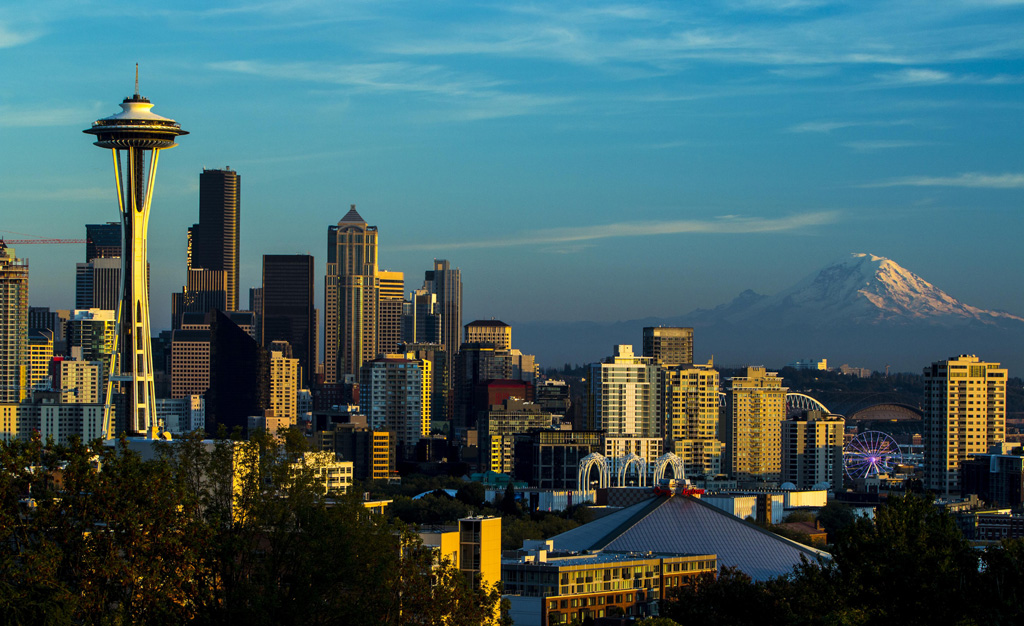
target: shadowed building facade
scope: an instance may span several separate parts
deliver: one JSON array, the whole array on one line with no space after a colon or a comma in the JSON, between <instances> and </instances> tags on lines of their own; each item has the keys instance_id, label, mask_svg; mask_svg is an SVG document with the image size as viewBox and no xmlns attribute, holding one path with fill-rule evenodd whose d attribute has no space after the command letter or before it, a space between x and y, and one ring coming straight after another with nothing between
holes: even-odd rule
<instances>
[{"instance_id":1,"label":"shadowed building facade","mask_svg":"<svg viewBox=\"0 0 1024 626\"><path fill-rule=\"evenodd\" d=\"M270 348L273 341L285 341L290 344L293 358L297 359L300 367L299 380L304 389L310 388L316 374L317 354L317 322L314 304L314 258L310 255L263 255L262 310L259 315L262 335L261 342L265 348Z\"/></svg>"},{"instance_id":2,"label":"shadowed building facade","mask_svg":"<svg viewBox=\"0 0 1024 626\"><path fill-rule=\"evenodd\" d=\"M199 205L199 223L192 226L189 231L189 267L224 272L223 287L225 293L225 309L232 312L238 308L239 249L241 176L230 168L220 169L204 169L200 176Z\"/></svg>"}]
</instances>

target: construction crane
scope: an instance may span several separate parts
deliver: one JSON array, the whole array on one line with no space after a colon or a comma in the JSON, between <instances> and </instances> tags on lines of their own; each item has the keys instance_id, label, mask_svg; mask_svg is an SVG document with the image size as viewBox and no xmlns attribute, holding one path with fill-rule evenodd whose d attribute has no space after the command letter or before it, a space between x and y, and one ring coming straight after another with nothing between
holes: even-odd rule
<instances>
[{"instance_id":1,"label":"construction crane","mask_svg":"<svg viewBox=\"0 0 1024 626\"><path fill-rule=\"evenodd\" d=\"M6 239L0 238L0 242L10 245L37 244L78 244L87 243L87 239Z\"/></svg>"}]
</instances>

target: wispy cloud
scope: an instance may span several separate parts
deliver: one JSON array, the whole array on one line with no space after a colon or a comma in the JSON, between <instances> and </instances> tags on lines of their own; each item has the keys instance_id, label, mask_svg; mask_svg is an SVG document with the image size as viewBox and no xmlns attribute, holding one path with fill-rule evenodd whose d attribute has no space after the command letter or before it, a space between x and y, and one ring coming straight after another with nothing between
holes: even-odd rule
<instances>
[{"instance_id":1,"label":"wispy cloud","mask_svg":"<svg viewBox=\"0 0 1024 626\"><path fill-rule=\"evenodd\" d=\"M787 128L787 131L797 133L830 133L835 130L857 127L882 127L907 125L912 122L908 120L861 121L841 121L837 120L827 121L811 121L798 124Z\"/></svg>"},{"instance_id":2,"label":"wispy cloud","mask_svg":"<svg viewBox=\"0 0 1024 626\"><path fill-rule=\"evenodd\" d=\"M64 201L110 199L117 193L110 188L102 187L51 189L44 188L24 190L13 190L0 193L0 197L13 200L48 201Z\"/></svg>"},{"instance_id":3,"label":"wispy cloud","mask_svg":"<svg viewBox=\"0 0 1024 626\"><path fill-rule=\"evenodd\" d=\"M794 215L778 218L759 218L730 215L711 220L685 220L629 222L590 226L528 231L510 238L399 246L403 250L455 249L511 247L575 243L615 238L656 236L678 234L743 234L772 233L794 231L835 222L839 216L838 211L821 211Z\"/></svg>"},{"instance_id":4,"label":"wispy cloud","mask_svg":"<svg viewBox=\"0 0 1024 626\"><path fill-rule=\"evenodd\" d=\"M868 152L882 150L918 147L935 144L932 142L912 141L904 140L864 140L862 141L852 141L841 144L858 152Z\"/></svg>"},{"instance_id":5,"label":"wispy cloud","mask_svg":"<svg viewBox=\"0 0 1024 626\"><path fill-rule=\"evenodd\" d=\"M51 108L44 106L20 107L0 106L0 127L36 127L74 125L83 125L91 118L95 119L102 111L100 103L96 102L90 107L74 107Z\"/></svg>"},{"instance_id":6,"label":"wispy cloud","mask_svg":"<svg viewBox=\"0 0 1024 626\"><path fill-rule=\"evenodd\" d=\"M1004 74L987 75L977 74L956 74L949 72L923 68L907 68L894 72L875 75L881 86L920 86L954 84L994 85L1004 85L1024 83L1024 75Z\"/></svg>"},{"instance_id":7,"label":"wispy cloud","mask_svg":"<svg viewBox=\"0 0 1024 626\"><path fill-rule=\"evenodd\" d=\"M0 49L14 47L28 43L38 38L42 33L38 30L14 31L6 22L0 21Z\"/></svg>"},{"instance_id":8,"label":"wispy cloud","mask_svg":"<svg viewBox=\"0 0 1024 626\"><path fill-rule=\"evenodd\" d=\"M981 173L963 173L957 176L947 177L938 177L924 176L899 178L867 184L862 186L869 188L908 186L925 187L953 187L999 189L1015 189L1024 188L1024 173L985 174Z\"/></svg>"}]
</instances>

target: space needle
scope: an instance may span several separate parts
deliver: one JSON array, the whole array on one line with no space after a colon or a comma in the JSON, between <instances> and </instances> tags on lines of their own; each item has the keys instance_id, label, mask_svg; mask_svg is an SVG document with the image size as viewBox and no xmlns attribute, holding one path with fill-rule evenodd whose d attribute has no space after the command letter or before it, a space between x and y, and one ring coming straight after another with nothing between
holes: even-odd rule
<instances>
[{"instance_id":1,"label":"space needle","mask_svg":"<svg viewBox=\"0 0 1024 626\"><path fill-rule=\"evenodd\" d=\"M82 132L96 136L95 146L112 150L119 207L122 218L122 247L120 303L117 318L118 331L111 361L111 374L108 379L103 431L106 438L112 438L112 384L120 381L125 400L126 429L130 435L154 439L158 436L151 340L147 272L147 232L154 184L160 150L176 147L175 137L187 134L176 121L151 113L153 104L138 93L138 68L136 64L135 93L121 103L122 112L94 121L90 128Z\"/></svg>"}]
</instances>

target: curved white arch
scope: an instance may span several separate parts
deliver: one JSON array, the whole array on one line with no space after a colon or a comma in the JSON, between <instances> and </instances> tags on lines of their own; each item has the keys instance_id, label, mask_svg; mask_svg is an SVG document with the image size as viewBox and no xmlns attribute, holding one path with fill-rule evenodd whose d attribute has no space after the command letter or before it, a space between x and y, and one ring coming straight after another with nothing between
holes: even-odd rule
<instances>
[{"instance_id":1,"label":"curved white arch","mask_svg":"<svg viewBox=\"0 0 1024 626\"><path fill-rule=\"evenodd\" d=\"M643 458L634 453L630 453L617 459L617 482L618 486L625 486L627 473L630 467L635 465L637 469L638 480L639 486L645 486L647 482L647 477L648 471L647 465Z\"/></svg>"},{"instance_id":2,"label":"curved white arch","mask_svg":"<svg viewBox=\"0 0 1024 626\"><path fill-rule=\"evenodd\" d=\"M599 475L598 488L608 488L610 485L610 473L608 463L606 457L596 452L588 455L580 461L577 483L578 490L590 490L589 478L592 468L596 465L599 471Z\"/></svg>"},{"instance_id":3,"label":"curved white arch","mask_svg":"<svg viewBox=\"0 0 1024 626\"><path fill-rule=\"evenodd\" d=\"M830 412L827 407L818 400L805 394L792 392L786 394L786 406L788 412L799 411L818 410L830 415Z\"/></svg>"},{"instance_id":4,"label":"curved white arch","mask_svg":"<svg viewBox=\"0 0 1024 626\"><path fill-rule=\"evenodd\" d=\"M673 476L675 480L681 481L685 479L685 472L683 460L673 453L669 452L664 454L655 461L654 468L654 484L658 484L661 479L665 478L665 471L667 467L671 466L673 470Z\"/></svg>"}]
</instances>

